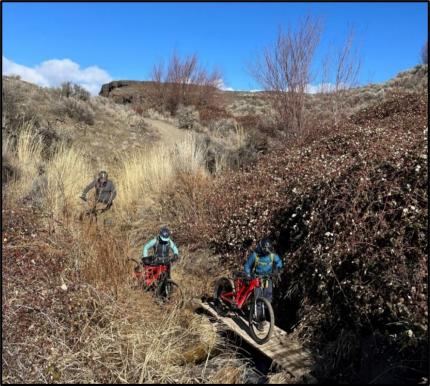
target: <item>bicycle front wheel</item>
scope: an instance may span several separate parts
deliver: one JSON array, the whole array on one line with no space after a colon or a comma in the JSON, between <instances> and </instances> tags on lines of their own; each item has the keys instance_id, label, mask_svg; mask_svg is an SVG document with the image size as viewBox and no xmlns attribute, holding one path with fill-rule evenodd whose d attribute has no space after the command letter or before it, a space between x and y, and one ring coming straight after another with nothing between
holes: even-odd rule
<instances>
[{"instance_id":1,"label":"bicycle front wheel","mask_svg":"<svg viewBox=\"0 0 430 386\"><path fill-rule=\"evenodd\" d=\"M181 289L177 283L170 279L166 281L164 288L164 294L165 303L169 305L179 307L177 308L182 308L184 305L184 298L183 293Z\"/></svg>"},{"instance_id":2,"label":"bicycle front wheel","mask_svg":"<svg viewBox=\"0 0 430 386\"><path fill-rule=\"evenodd\" d=\"M253 339L259 344L263 344L267 342L271 337L273 333L274 327L274 314L273 309L270 302L266 298L262 297L257 297L259 298L254 299L250 306L249 315L249 322L250 334Z\"/></svg>"}]
</instances>

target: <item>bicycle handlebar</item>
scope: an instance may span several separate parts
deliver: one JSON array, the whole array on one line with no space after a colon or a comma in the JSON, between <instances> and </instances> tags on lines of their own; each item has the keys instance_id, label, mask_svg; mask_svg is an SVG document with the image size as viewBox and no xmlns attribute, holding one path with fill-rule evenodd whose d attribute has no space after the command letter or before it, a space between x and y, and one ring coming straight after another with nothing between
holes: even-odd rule
<instances>
[{"instance_id":1,"label":"bicycle handlebar","mask_svg":"<svg viewBox=\"0 0 430 386\"><path fill-rule=\"evenodd\" d=\"M280 273L278 272L273 272L269 274L260 275L252 274L248 276L245 272L238 274L237 272L233 277L238 278L244 280L252 280L257 279L262 280L266 280L270 279L274 281L274 283L279 282L280 278Z\"/></svg>"},{"instance_id":2,"label":"bicycle handlebar","mask_svg":"<svg viewBox=\"0 0 430 386\"><path fill-rule=\"evenodd\" d=\"M260 279L268 279L278 275L275 273L273 273L261 275L254 274L248 275L245 273L241 273L243 274L236 274L236 277L242 278L253 279L259 278Z\"/></svg>"},{"instance_id":3,"label":"bicycle handlebar","mask_svg":"<svg viewBox=\"0 0 430 386\"><path fill-rule=\"evenodd\" d=\"M167 257L165 258L153 256L148 256L144 258L152 261L150 262L154 263L158 263L154 265L164 265L176 261L176 259ZM134 261L136 263L140 265L141 263L142 265L142 261L143 260L139 261L131 257L128 257L128 260Z\"/></svg>"},{"instance_id":4,"label":"bicycle handlebar","mask_svg":"<svg viewBox=\"0 0 430 386\"><path fill-rule=\"evenodd\" d=\"M142 263L133 258L128 256L128 260L134 261L135 263L139 264Z\"/></svg>"}]
</instances>

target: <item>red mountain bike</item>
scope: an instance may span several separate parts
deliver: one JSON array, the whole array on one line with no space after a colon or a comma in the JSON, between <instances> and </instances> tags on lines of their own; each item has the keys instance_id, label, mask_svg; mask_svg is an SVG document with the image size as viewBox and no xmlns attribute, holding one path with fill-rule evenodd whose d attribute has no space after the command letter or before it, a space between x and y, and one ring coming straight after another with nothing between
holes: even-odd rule
<instances>
[{"instance_id":1,"label":"red mountain bike","mask_svg":"<svg viewBox=\"0 0 430 386\"><path fill-rule=\"evenodd\" d=\"M230 310L244 317L248 316L249 330L251 336L258 344L262 344L266 342L271 338L274 327L274 313L271 304L267 299L256 294L256 289L262 287L265 280L271 279L272 275L250 278L243 272L238 271L233 274L233 278L222 277L216 283L214 297L217 310L221 315L226 316Z\"/></svg>"},{"instance_id":2,"label":"red mountain bike","mask_svg":"<svg viewBox=\"0 0 430 386\"><path fill-rule=\"evenodd\" d=\"M182 307L184 302L181 288L170 277L170 264L175 261L170 258L163 258L152 256L144 258L143 264L135 259L128 258L138 264L134 269L132 276L137 282L140 288L141 288L145 291L154 291L155 295L165 303Z\"/></svg>"}]
</instances>

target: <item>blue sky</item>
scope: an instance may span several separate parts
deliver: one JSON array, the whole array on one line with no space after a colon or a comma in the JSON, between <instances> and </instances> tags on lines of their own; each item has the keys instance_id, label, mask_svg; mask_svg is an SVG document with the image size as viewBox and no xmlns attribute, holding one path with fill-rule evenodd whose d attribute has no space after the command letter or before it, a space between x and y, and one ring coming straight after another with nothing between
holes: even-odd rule
<instances>
[{"instance_id":1,"label":"blue sky","mask_svg":"<svg viewBox=\"0 0 430 386\"><path fill-rule=\"evenodd\" d=\"M428 24L427 19L428 3L128 3L2 3L3 13L3 73L14 71L42 85L54 85L70 75L70 80L83 84L89 89L96 90L99 84L111 79L148 79L153 65L161 59L166 60L175 49L182 54L197 53L208 68L218 67L222 72L225 85L237 90L256 89L260 88L245 69L261 48L274 40L279 26L285 28L296 25L299 19L308 13L324 18L324 34L315 59L317 70L323 54L329 45L335 48L344 39L348 23L355 26L363 62L359 80L361 84L382 82L391 78L399 72L412 67L419 62L421 49L427 38Z\"/></svg>"}]
</instances>

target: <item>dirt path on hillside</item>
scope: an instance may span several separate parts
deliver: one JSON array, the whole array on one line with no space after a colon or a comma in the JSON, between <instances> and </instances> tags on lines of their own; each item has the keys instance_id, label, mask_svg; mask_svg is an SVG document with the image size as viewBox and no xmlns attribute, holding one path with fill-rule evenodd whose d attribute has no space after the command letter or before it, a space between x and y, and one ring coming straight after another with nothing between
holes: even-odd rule
<instances>
[{"instance_id":1,"label":"dirt path on hillside","mask_svg":"<svg viewBox=\"0 0 430 386\"><path fill-rule=\"evenodd\" d=\"M172 124L165 121L155 119L145 118L144 121L149 125L151 129L155 129L160 136L160 141L161 141L168 146L173 146L181 141L186 136L189 131L180 129Z\"/></svg>"}]
</instances>

